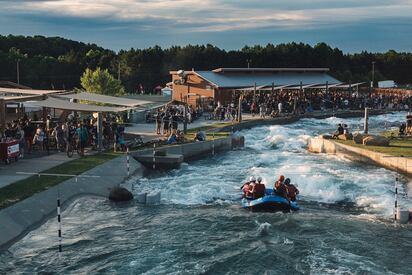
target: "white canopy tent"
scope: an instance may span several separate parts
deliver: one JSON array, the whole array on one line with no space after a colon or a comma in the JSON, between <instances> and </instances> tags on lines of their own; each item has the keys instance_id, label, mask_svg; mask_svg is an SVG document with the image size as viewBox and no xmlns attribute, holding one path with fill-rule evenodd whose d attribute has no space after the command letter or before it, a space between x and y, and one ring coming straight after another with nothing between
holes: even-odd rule
<instances>
[{"instance_id":1,"label":"white canopy tent","mask_svg":"<svg viewBox=\"0 0 412 275\"><path fill-rule=\"evenodd\" d=\"M92 93L85 92L81 92L79 93L68 94L60 95L55 96L57 97L66 98L70 99L83 100L94 102L102 103L120 106L135 107L147 104L149 104L154 103L151 101L141 100L126 98L110 96Z\"/></svg>"},{"instance_id":2,"label":"white canopy tent","mask_svg":"<svg viewBox=\"0 0 412 275\"><path fill-rule=\"evenodd\" d=\"M129 110L134 108L128 107L116 107L102 106L86 104L74 103L67 100L60 99L54 98L49 98L39 101L31 102L30 101L31 105L38 107L53 108L57 109L66 110L85 112L120 112Z\"/></svg>"},{"instance_id":3,"label":"white canopy tent","mask_svg":"<svg viewBox=\"0 0 412 275\"><path fill-rule=\"evenodd\" d=\"M9 94L15 94L34 95L45 95L56 94L65 92L65 90L44 90L26 89L10 88L6 88L0 87L0 93Z\"/></svg>"}]
</instances>

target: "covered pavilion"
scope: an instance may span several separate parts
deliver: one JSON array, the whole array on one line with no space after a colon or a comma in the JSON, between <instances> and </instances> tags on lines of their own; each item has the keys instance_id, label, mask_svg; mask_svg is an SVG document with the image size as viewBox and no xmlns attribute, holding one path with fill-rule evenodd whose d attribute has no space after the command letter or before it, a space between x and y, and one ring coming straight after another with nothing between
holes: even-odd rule
<instances>
[{"instance_id":1,"label":"covered pavilion","mask_svg":"<svg viewBox=\"0 0 412 275\"><path fill-rule=\"evenodd\" d=\"M87 101L107 104L119 106L133 107L137 107L142 105L154 103L152 101L132 99L128 98L110 96L92 93L86 92L81 92L79 93L75 93L56 95L56 97L70 99L79 100L83 100Z\"/></svg>"}]
</instances>

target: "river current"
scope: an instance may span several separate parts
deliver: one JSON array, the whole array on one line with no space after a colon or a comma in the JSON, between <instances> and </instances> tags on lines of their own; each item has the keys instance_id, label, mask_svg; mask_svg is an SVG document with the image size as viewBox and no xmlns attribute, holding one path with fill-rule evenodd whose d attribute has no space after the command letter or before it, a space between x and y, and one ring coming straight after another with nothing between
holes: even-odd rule
<instances>
[{"instance_id":1,"label":"river current","mask_svg":"<svg viewBox=\"0 0 412 275\"><path fill-rule=\"evenodd\" d=\"M337 123L346 122L354 131L361 127L362 118L342 119L333 117L326 119L303 119L293 124L257 127L240 132L246 139L245 149L220 154L186 164L181 169L152 175L142 179L130 179L128 185L134 184L136 190L161 190L162 202L156 206L144 206L133 202L120 205L98 198L80 198L73 203L62 213L63 227L63 253L58 256L57 219L50 220L15 244L6 252L0 254L0 274L41 273L80 274L315 274L412 274L412 228L408 225L394 225L392 218L394 199L394 184L396 173L376 166L362 165L334 156L307 153L306 140L311 136L334 131ZM280 174L290 178L300 189L299 201L302 209L295 213L255 213L239 208L240 195L239 187L250 175L261 176L266 186L271 186ZM406 113L395 113L370 118L370 129L382 130L404 119ZM405 207L412 206L412 201L408 196L408 182L401 177L400 204Z\"/></svg>"}]
</instances>

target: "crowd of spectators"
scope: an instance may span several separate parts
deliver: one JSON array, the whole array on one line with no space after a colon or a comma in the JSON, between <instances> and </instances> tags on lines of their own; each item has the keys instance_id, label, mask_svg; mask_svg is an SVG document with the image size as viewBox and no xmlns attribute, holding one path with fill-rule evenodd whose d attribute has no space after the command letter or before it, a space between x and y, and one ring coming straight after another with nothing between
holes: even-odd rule
<instances>
[{"instance_id":1,"label":"crowd of spectators","mask_svg":"<svg viewBox=\"0 0 412 275\"><path fill-rule=\"evenodd\" d=\"M285 115L300 115L316 111L362 110L366 107L374 109L405 110L412 110L412 96L408 94L388 94L372 92L353 92L337 90L332 90L327 92L319 90L315 90L307 92L291 91L285 90L283 91L278 91L274 93L257 91L256 93L248 92L242 94L242 113L249 113L253 116L260 116L261 118L282 116ZM238 112L239 93L233 96L232 102L224 105L218 102L214 105L211 104L207 109L212 110L206 117L207 119L232 121L237 120Z\"/></svg>"},{"instance_id":2,"label":"crowd of spectators","mask_svg":"<svg viewBox=\"0 0 412 275\"><path fill-rule=\"evenodd\" d=\"M178 130L180 124L184 123L184 116L186 116L187 123L191 123L195 120L199 118L203 115L203 111L201 107L199 107L196 109L189 105L177 104L169 104L161 108L160 108L154 113L153 118L156 123L156 134L161 135L168 136L172 134L176 134Z\"/></svg>"},{"instance_id":3,"label":"crowd of spectators","mask_svg":"<svg viewBox=\"0 0 412 275\"><path fill-rule=\"evenodd\" d=\"M72 149L79 151L79 155L84 155L85 148L89 147L93 150L97 149L98 144L97 123L96 119L91 116L82 119L78 118L70 117L63 123L54 120L48 115L46 121L29 119L26 114L21 118L8 123L4 132L0 137L0 142L6 142L12 140L16 140L19 142L20 154L22 158L25 153L30 154L34 151L41 153L45 152L49 153L49 150L54 149L60 152L67 151L70 145ZM113 145L116 149L118 146L121 150L125 150L124 125L117 123L115 118L107 117L103 124L103 145L106 147Z\"/></svg>"},{"instance_id":4,"label":"crowd of spectators","mask_svg":"<svg viewBox=\"0 0 412 275\"><path fill-rule=\"evenodd\" d=\"M254 114L258 114L262 117L269 116L274 117L285 113L294 114L302 114L315 111L336 110L361 110L367 107L375 109L387 109L408 110L412 108L412 96L406 95L387 95L369 92L361 93L345 91L330 91L326 94L324 91L298 92L287 92L283 91L274 94L261 92L254 95L252 91L246 94L242 102L242 110ZM238 101L235 98L234 102Z\"/></svg>"}]
</instances>

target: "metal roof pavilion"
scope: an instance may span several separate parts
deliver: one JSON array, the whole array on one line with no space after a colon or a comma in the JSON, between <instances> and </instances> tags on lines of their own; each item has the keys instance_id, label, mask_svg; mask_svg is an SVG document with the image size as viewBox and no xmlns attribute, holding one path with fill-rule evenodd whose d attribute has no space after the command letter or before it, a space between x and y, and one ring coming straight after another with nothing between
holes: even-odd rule
<instances>
[{"instance_id":1,"label":"metal roof pavilion","mask_svg":"<svg viewBox=\"0 0 412 275\"><path fill-rule=\"evenodd\" d=\"M311 85L329 82L328 85L341 84L341 82L326 73L328 69L320 68L309 68L305 69L301 68L278 68L246 69L226 69L223 68L212 71L194 71L198 76L209 82L213 85L220 88L247 88L252 86L256 83L257 86L262 86L271 85L272 81L278 86L286 86L298 85L302 82L303 85Z\"/></svg>"}]
</instances>

